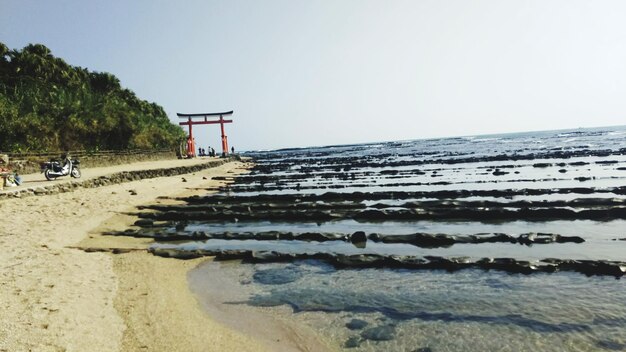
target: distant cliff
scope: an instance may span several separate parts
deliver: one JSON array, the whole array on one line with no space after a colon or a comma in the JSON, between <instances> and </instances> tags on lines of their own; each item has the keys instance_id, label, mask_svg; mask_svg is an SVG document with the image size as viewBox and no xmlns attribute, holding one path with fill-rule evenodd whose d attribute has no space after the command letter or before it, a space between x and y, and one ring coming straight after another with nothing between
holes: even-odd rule
<instances>
[{"instance_id":1,"label":"distant cliff","mask_svg":"<svg viewBox=\"0 0 626 352\"><path fill-rule=\"evenodd\" d=\"M161 106L139 99L131 90L121 87L120 82L114 75L104 72L93 72L88 69L69 65L63 59L53 56L48 48L40 44L30 44L21 50L11 50L4 44L0 42L0 150L10 152L74 150L109 150L167 148L176 146L185 134L181 128L171 123Z\"/></svg>"}]
</instances>

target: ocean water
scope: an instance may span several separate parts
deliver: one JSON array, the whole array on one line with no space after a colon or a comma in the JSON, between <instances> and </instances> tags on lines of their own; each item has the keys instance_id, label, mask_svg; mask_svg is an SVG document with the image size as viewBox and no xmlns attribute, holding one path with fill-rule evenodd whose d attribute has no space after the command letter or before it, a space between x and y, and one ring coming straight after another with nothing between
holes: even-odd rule
<instances>
[{"instance_id":1,"label":"ocean water","mask_svg":"<svg viewBox=\"0 0 626 352\"><path fill-rule=\"evenodd\" d=\"M328 261L311 259L317 254L344 255L376 254L386 256L465 258L473 262L482 258L505 258L538 263L548 259L626 262L626 217L623 213L626 196L626 126L599 128L293 149L246 153L257 161L253 171L218 190L218 197L187 199L193 220L179 220L163 217L161 225L146 230L183 233L229 234L201 241L161 241L152 248L192 252L201 249L212 253L255 252L290 253L295 259L265 262L211 262L190 272L190 286L201 300L215 300L215 292L207 288L216 276L231 280L234 300L221 302L292 320L316 331L332 349L365 351L626 351L626 284L621 275L593 275L567 271L525 274L474 268L453 271L379 267L339 267ZM375 242L373 234L410 236L415 233L446 236L450 238L504 234L514 236L531 233L580 237L583 243L456 243L443 246L420 246L409 241L397 243ZM251 239L250 234L274 231L293 234L330 233L340 236L330 241L279 239ZM361 230L369 237L365 244L355 245L344 239Z\"/></svg>"}]
</instances>

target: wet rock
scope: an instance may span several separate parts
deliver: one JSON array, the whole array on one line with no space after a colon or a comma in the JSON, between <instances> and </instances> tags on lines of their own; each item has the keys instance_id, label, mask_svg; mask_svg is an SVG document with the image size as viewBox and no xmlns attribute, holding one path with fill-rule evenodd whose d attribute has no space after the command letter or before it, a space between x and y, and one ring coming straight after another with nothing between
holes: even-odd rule
<instances>
[{"instance_id":1,"label":"wet rock","mask_svg":"<svg viewBox=\"0 0 626 352\"><path fill-rule=\"evenodd\" d=\"M356 220L360 220L379 221L387 219L387 214L385 211L372 209L370 210L365 210L358 213L352 217Z\"/></svg>"},{"instance_id":2,"label":"wet rock","mask_svg":"<svg viewBox=\"0 0 626 352\"><path fill-rule=\"evenodd\" d=\"M253 260L254 252L246 250L225 250L219 251L203 251L206 256L212 255L216 255L216 260L227 260L240 259L246 261Z\"/></svg>"},{"instance_id":3,"label":"wet rock","mask_svg":"<svg viewBox=\"0 0 626 352\"><path fill-rule=\"evenodd\" d=\"M603 161L597 161L596 164L601 165L609 165L616 164L619 162L616 160L605 160L607 161L601 160Z\"/></svg>"},{"instance_id":4,"label":"wet rock","mask_svg":"<svg viewBox=\"0 0 626 352\"><path fill-rule=\"evenodd\" d=\"M158 241L164 242L169 241L196 241L209 239L210 235L207 234L203 231L185 232L175 231L177 232L169 231L156 231L151 233L145 229L137 232L136 237L151 237Z\"/></svg>"},{"instance_id":5,"label":"wet rock","mask_svg":"<svg viewBox=\"0 0 626 352\"><path fill-rule=\"evenodd\" d=\"M414 235L411 241L412 244L417 245L421 247L446 247L451 245L455 243L455 238L453 237L442 234L431 235L431 234L418 233Z\"/></svg>"},{"instance_id":6,"label":"wet rock","mask_svg":"<svg viewBox=\"0 0 626 352\"><path fill-rule=\"evenodd\" d=\"M145 227L149 227L154 225L154 221L151 219L140 219L134 222L135 227L136 226Z\"/></svg>"},{"instance_id":7,"label":"wet rock","mask_svg":"<svg viewBox=\"0 0 626 352\"><path fill-rule=\"evenodd\" d=\"M472 262L473 261L469 258L471 257L463 256L461 257L454 257L450 258L450 261L457 264L471 264Z\"/></svg>"},{"instance_id":8,"label":"wet rock","mask_svg":"<svg viewBox=\"0 0 626 352\"><path fill-rule=\"evenodd\" d=\"M475 261L467 257L454 257L448 258L436 256L427 256L423 257L368 254L354 255L345 255L330 253L303 253L295 254L270 251L230 250L204 250L200 249L192 250L185 250L177 248L150 248L149 251L155 255L185 259L196 258L202 256L216 256L216 260L242 259L246 262L256 263L271 262L285 262L311 259L323 261L338 268L384 268L429 269L442 269L450 271L461 270L467 268L480 268L486 270L496 270L514 273L530 274L540 272L574 271L588 275L603 275L620 277L626 274L626 262L595 260L578 260L547 258L537 262L532 262L510 258L485 258ZM258 279L265 280L268 284L286 282L297 278L299 274L297 272L275 273L270 272L259 274Z\"/></svg>"},{"instance_id":9,"label":"wet rock","mask_svg":"<svg viewBox=\"0 0 626 352\"><path fill-rule=\"evenodd\" d=\"M578 261L574 261L573 265L575 271L578 271L587 275L607 275L619 277L623 276L626 272L626 263L621 262L605 261L599 261L582 260Z\"/></svg>"},{"instance_id":10,"label":"wet rock","mask_svg":"<svg viewBox=\"0 0 626 352\"><path fill-rule=\"evenodd\" d=\"M359 248L365 248L365 244L367 240L367 237L364 231L358 231L351 234L349 238L351 243L356 244L354 245L361 244L363 246Z\"/></svg>"},{"instance_id":11,"label":"wet rock","mask_svg":"<svg viewBox=\"0 0 626 352\"><path fill-rule=\"evenodd\" d=\"M281 234L279 232L275 231L268 231L266 232L256 233L254 237L257 240L263 241L266 240L270 240L287 239L288 236L285 236L285 238L281 238ZM291 235L289 239L293 239L293 234L289 233L287 233Z\"/></svg>"},{"instance_id":12,"label":"wet rock","mask_svg":"<svg viewBox=\"0 0 626 352\"><path fill-rule=\"evenodd\" d=\"M426 248L447 247L452 245L456 242L453 237L440 234L432 235L434 234L419 233L409 235L383 235L379 236L381 242L386 243L409 243L417 246Z\"/></svg>"},{"instance_id":13,"label":"wet rock","mask_svg":"<svg viewBox=\"0 0 626 352\"><path fill-rule=\"evenodd\" d=\"M448 258L437 256L425 256L423 257L429 261L425 266L429 268L436 269L443 269L449 271L455 271L469 266L465 259L458 260L455 258Z\"/></svg>"},{"instance_id":14,"label":"wet rock","mask_svg":"<svg viewBox=\"0 0 626 352\"><path fill-rule=\"evenodd\" d=\"M282 268L261 270L254 273L253 278L256 282L263 284L270 285L280 285L288 283L293 282L301 278L304 275L295 267L285 267L287 268Z\"/></svg>"},{"instance_id":15,"label":"wet rock","mask_svg":"<svg viewBox=\"0 0 626 352\"><path fill-rule=\"evenodd\" d=\"M520 235L517 239L518 243L528 245L530 245L535 242L537 238L537 234L535 233L527 233L529 234L524 234Z\"/></svg>"},{"instance_id":16,"label":"wet rock","mask_svg":"<svg viewBox=\"0 0 626 352\"><path fill-rule=\"evenodd\" d=\"M368 322L364 320L358 319L352 319L350 322L346 323L346 327L351 330L359 330L365 328L368 324Z\"/></svg>"},{"instance_id":17,"label":"wet rock","mask_svg":"<svg viewBox=\"0 0 626 352\"><path fill-rule=\"evenodd\" d=\"M429 261L423 258L416 257L412 256L390 256L390 261L396 262L393 266L408 268L415 268L417 269L426 267L429 263Z\"/></svg>"},{"instance_id":18,"label":"wet rock","mask_svg":"<svg viewBox=\"0 0 626 352\"><path fill-rule=\"evenodd\" d=\"M577 236L568 236L556 235L556 237L555 241L558 243L582 243L586 241L581 237Z\"/></svg>"},{"instance_id":19,"label":"wet rock","mask_svg":"<svg viewBox=\"0 0 626 352\"><path fill-rule=\"evenodd\" d=\"M518 261L513 258L495 258L489 268L491 269L495 269L513 273L531 274L535 270L533 265L532 267L529 262L525 261Z\"/></svg>"},{"instance_id":20,"label":"wet rock","mask_svg":"<svg viewBox=\"0 0 626 352\"><path fill-rule=\"evenodd\" d=\"M382 326L376 327L364 330L361 334L362 339L377 341L384 341L393 340L396 330L395 326L391 325L384 325Z\"/></svg>"},{"instance_id":21,"label":"wet rock","mask_svg":"<svg viewBox=\"0 0 626 352\"><path fill-rule=\"evenodd\" d=\"M353 336L354 337L350 337L344 344L344 348L355 348L360 346L361 340L359 337Z\"/></svg>"},{"instance_id":22,"label":"wet rock","mask_svg":"<svg viewBox=\"0 0 626 352\"><path fill-rule=\"evenodd\" d=\"M216 195L205 197L193 196L180 199L194 204L205 203L209 204L222 203L239 204L243 203L258 202L308 203L318 202L343 201L358 202L367 200L402 199L430 198L439 199L447 199L471 197L485 197L510 198L514 196L531 195L536 196L554 194L582 194L603 193L626 194L626 187L610 187L606 188L584 187L572 187L574 188L542 189L515 189L493 190L456 190L422 191L409 192L403 191L365 192L340 193L330 192L319 194L303 194L299 195L285 194L280 195L270 194L261 194L253 196L230 196Z\"/></svg>"},{"instance_id":23,"label":"wet rock","mask_svg":"<svg viewBox=\"0 0 626 352\"><path fill-rule=\"evenodd\" d=\"M316 241L320 242L329 240L329 236L326 235L321 233L307 232L305 233L298 234L294 236L294 239L304 241Z\"/></svg>"},{"instance_id":24,"label":"wet rock","mask_svg":"<svg viewBox=\"0 0 626 352\"><path fill-rule=\"evenodd\" d=\"M351 255L347 255L337 254L334 258L334 264L339 266L356 267L377 267L384 266L385 262L385 257L380 255L374 254Z\"/></svg>"},{"instance_id":25,"label":"wet rock","mask_svg":"<svg viewBox=\"0 0 626 352\"><path fill-rule=\"evenodd\" d=\"M625 351L626 349L626 343L621 343L616 341L608 340L598 340L595 345L599 347L600 348L605 350L618 351Z\"/></svg>"},{"instance_id":26,"label":"wet rock","mask_svg":"<svg viewBox=\"0 0 626 352\"><path fill-rule=\"evenodd\" d=\"M148 251L153 254L158 256L165 257L181 259L191 259L198 258L204 256L203 254L193 251L184 251L175 249L159 248L149 248Z\"/></svg>"},{"instance_id":27,"label":"wet rock","mask_svg":"<svg viewBox=\"0 0 626 352\"><path fill-rule=\"evenodd\" d=\"M501 233L497 233L490 237L481 237L478 241L478 243L484 242L493 243L500 242L504 242L515 243L516 240L511 236L507 234Z\"/></svg>"},{"instance_id":28,"label":"wet rock","mask_svg":"<svg viewBox=\"0 0 626 352\"><path fill-rule=\"evenodd\" d=\"M376 233L372 233L367 236L367 238L370 240L374 242L380 242L382 241L382 237L386 236Z\"/></svg>"},{"instance_id":29,"label":"wet rock","mask_svg":"<svg viewBox=\"0 0 626 352\"><path fill-rule=\"evenodd\" d=\"M280 232L279 235L278 234L280 240L293 240L295 238L294 234L290 232L284 233Z\"/></svg>"}]
</instances>

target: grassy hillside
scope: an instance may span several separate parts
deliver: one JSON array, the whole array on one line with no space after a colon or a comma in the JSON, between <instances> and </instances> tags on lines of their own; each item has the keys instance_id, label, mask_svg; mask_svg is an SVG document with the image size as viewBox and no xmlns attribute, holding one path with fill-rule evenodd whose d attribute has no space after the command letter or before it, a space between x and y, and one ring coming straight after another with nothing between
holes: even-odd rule
<instances>
[{"instance_id":1,"label":"grassy hillside","mask_svg":"<svg viewBox=\"0 0 626 352\"><path fill-rule=\"evenodd\" d=\"M0 151L11 152L75 150L97 150L174 147L185 135L183 130L170 122L161 106L139 99L131 90L121 87L120 82L114 75L104 72L93 72L88 69L69 65L62 59L53 56L48 48L40 44L31 44L20 50L11 50L0 42Z\"/></svg>"}]
</instances>

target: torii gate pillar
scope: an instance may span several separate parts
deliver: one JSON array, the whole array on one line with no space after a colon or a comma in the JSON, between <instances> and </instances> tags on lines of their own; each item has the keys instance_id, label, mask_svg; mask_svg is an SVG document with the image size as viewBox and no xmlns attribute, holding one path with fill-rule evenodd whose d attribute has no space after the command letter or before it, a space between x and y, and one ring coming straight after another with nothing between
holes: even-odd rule
<instances>
[{"instance_id":1,"label":"torii gate pillar","mask_svg":"<svg viewBox=\"0 0 626 352\"><path fill-rule=\"evenodd\" d=\"M228 145L227 137L225 133L224 124L226 120L224 120L222 115L220 115L220 119L219 121L221 129L221 133L222 147L223 155L227 155L229 150Z\"/></svg>"},{"instance_id":2,"label":"torii gate pillar","mask_svg":"<svg viewBox=\"0 0 626 352\"><path fill-rule=\"evenodd\" d=\"M196 157L195 146L195 140L193 136L192 129L192 125L193 125L191 117L189 117L188 121L189 133L187 141L187 158Z\"/></svg>"}]
</instances>

